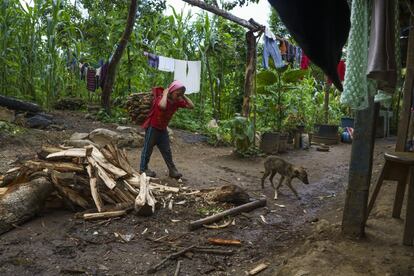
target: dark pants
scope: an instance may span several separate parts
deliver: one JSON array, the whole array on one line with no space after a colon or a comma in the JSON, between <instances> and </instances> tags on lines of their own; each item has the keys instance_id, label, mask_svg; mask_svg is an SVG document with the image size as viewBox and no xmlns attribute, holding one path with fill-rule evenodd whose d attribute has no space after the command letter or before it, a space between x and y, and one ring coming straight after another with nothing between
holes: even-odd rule
<instances>
[{"instance_id":1,"label":"dark pants","mask_svg":"<svg viewBox=\"0 0 414 276\"><path fill-rule=\"evenodd\" d=\"M155 145L156 145L161 153L164 160L167 165L168 169L172 169L175 168L172 157L168 132L167 130L160 130L152 127L148 127L145 133L144 146L142 151L141 158L140 171L142 172L148 169L148 164Z\"/></svg>"}]
</instances>

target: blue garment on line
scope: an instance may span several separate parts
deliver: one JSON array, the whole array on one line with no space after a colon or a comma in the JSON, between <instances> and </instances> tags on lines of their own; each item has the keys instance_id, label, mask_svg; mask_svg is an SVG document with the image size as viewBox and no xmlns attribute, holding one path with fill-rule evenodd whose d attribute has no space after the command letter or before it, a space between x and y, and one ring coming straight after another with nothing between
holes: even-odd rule
<instances>
[{"instance_id":1,"label":"blue garment on line","mask_svg":"<svg viewBox=\"0 0 414 276\"><path fill-rule=\"evenodd\" d=\"M266 69L270 68L269 67L269 57L270 55L273 59L276 68L280 68L284 66L280 52L277 44L275 40L271 39L266 36L264 36L264 40L263 61L263 67Z\"/></svg>"}]
</instances>

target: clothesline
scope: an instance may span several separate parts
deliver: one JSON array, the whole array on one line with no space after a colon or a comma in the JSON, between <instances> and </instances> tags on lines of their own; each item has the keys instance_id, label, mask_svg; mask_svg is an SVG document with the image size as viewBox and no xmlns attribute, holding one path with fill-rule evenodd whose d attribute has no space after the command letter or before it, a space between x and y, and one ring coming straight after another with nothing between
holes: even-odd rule
<instances>
[{"instance_id":1,"label":"clothesline","mask_svg":"<svg viewBox=\"0 0 414 276\"><path fill-rule=\"evenodd\" d=\"M144 52L144 56L148 57L148 65L161 71L168 72L174 72L174 79L179 81L183 83L186 88L186 94L195 93L200 91L201 64L201 61L196 61L180 60L168 57L163 56L159 56L152 53Z\"/></svg>"}]
</instances>

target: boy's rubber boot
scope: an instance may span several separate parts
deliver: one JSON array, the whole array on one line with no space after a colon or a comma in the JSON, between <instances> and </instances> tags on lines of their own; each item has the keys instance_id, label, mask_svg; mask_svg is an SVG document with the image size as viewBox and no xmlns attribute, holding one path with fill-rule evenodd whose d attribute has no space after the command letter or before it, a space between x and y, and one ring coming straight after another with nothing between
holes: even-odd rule
<instances>
[{"instance_id":1,"label":"boy's rubber boot","mask_svg":"<svg viewBox=\"0 0 414 276\"><path fill-rule=\"evenodd\" d=\"M156 177L156 173L153 171L149 169L146 169L146 170L142 172L141 170L141 173L145 172L143 173L147 174L145 175L149 177L154 177L152 178Z\"/></svg>"},{"instance_id":2,"label":"boy's rubber boot","mask_svg":"<svg viewBox=\"0 0 414 276\"><path fill-rule=\"evenodd\" d=\"M173 178L178 179L182 178L182 174L178 172L178 171L174 165L170 167L169 168L169 177Z\"/></svg>"}]
</instances>

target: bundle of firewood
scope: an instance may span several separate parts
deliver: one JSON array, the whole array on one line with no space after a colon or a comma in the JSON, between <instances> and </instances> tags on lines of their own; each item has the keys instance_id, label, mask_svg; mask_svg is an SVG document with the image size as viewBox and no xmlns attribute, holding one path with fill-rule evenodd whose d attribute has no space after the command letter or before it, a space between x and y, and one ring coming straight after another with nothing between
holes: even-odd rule
<instances>
[{"instance_id":1,"label":"bundle of firewood","mask_svg":"<svg viewBox=\"0 0 414 276\"><path fill-rule=\"evenodd\" d=\"M127 109L132 121L138 124L142 124L145 120L147 117L152 105L153 99L153 94L149 92L143 92L139 93L131 94L128 98L126 104Z\"/></svg>"},{"instance_id":2,"label":"bundle of firewood","mask_svg":"<svg viewBox=\"0 0 414 276\"><path fill-rule=\"evenodd\" d=\"M38 153L38 158L24 161L18 166L9 170L3 177L0 185L6 194L8 188L12 189L20 184L29 182L38 178L43 178L52 183L55 190L62 199L71 207L75 209L79 207L88 210L96 208L97 212L82 214L85 219L109 217L122 215L135 206L136 212L146 215L153 213L156 201L155 195L159 195L163 192L179 192L178 188L166 186L151 182L149 177L138 173L130 164L127 158L125 150L121 150L112 144L108 144L102 148L91 146L80 148L42 147L42 151Z\"/></svg>"}]
</instances>

